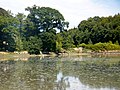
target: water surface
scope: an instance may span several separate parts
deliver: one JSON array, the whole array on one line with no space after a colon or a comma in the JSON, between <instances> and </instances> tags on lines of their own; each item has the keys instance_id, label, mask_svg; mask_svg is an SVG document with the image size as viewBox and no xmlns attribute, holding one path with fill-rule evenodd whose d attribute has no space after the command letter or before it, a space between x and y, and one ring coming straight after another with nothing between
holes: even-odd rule
<instances>
[{"instance_id":1,"label":"water surface","mask_svg":"<svg viewBox=\"0 0 120 90\"><path fill-rule=\"evenodd\" d=\"M30 58L26 61L18 60L19 61L10 60L4 61L0 61L0 90L120 90L120 57L99 57L93 56L95 57L89 56L78 56L74 57L61 57L49 58L51 57L40 58L38 57Z\"/></svg>"}]
</instances>

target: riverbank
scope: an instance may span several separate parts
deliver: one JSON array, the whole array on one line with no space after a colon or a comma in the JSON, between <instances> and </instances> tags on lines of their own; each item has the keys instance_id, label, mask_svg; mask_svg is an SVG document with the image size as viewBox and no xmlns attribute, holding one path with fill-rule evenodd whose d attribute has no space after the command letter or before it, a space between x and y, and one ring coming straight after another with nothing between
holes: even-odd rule
<instances>
[{"instance_id":1,"label":"riverbank","mask_svg":"<svg viewBox=\"0 0 120 90\"><path fill-rule=\"evenodd\" d=\"M120 50L109 50L111 51L107 51L93 52L84 52L86 53L80 52L82 53L72 52L62 53L56 54L52 52L48 54L41 54L37 55L33 54L31 55L27 53L20 53L6 52L0 52L0 61L7 60L15 60L16 61L20 60L27 61L29 58L34 57L32 58L37 57L43 58L46 57L54 57L59 56L60 57L75 56L97 56L95 55L100 56L120 56Z\"/></svg>"},{"instance_id":2,"label":"riverbank","mask_svg":"<svg viewBox=\"0 0 120 90\"><path fill-rule=\"evenodd\" d=\"M58 56L61 57L74 56L79 56L86 55L90 55L90 53L79 53L71 52L67 53L69 52L65 53L61 53L57 54L53 52L52 52L45 54L38 54L40 55L31 54L31 55L27 53L21 53L7 52L0 52L0 60L17 60L15 61L20 60L24 60L24 61L28 60L28 58L34 57L38 57L42 58L47 57L54 57Z\"/></svg>"},{"instance_id":3,"label":"riverbank","mask_svg":"<svg viewBox=\"0 0 120 90\"><path fill-rule=\"evenodd\" d=\"M120 50L107 50L109 51L105 50L107 51L101 51L96 52L94 51L90 53L93 55L116 55L114 56L120 55Z\"/></svg>"},{"instance_id":4,"label":"riverbank","mask_svg":"<svg viewBox=\"0 0 120 90\"><path fill-rule=\"evenodd\" d=\"M41 57L50 56L46 54L38 55L31 55L27 53L20 53L6 52L0 52L0 60L17 60L15 61L20 60L24 60L25 61L29 59L27 58L34 57L38 57L36 56Z\"/></svg>"}]
</instances>

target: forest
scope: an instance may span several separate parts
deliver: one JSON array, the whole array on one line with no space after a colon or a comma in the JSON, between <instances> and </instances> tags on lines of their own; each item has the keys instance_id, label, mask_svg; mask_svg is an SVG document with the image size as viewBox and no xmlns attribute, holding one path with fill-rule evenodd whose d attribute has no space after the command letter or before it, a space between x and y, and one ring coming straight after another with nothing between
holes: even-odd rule
<instances>
[{"instance_id":1,"label":"forest","mask_svg":"<svg viewBox=\"0 0 120 90\"><path fill-rule=\"evenodd\" d=\"M66 21L64 17L58 10L48 7L41 7L34 5L35 6L25 8L25 10L30 13L27 15L22 14L24 13L19 13L15 15L8 11L2 8L0 8L0 51L10 52L19 51L27 51L31 54L40 54L41 50L43 52L53 52L58 53L62 51L63 49L65 50L69 50L70 48L81 47L93 50L120 50L120 15L119 13L113 16L104 17L94 16L96 17L91 17L86 20L80 21L78 27L73 27L75 28L68 29L70 23Z\"/></svg>"}]
</instances>

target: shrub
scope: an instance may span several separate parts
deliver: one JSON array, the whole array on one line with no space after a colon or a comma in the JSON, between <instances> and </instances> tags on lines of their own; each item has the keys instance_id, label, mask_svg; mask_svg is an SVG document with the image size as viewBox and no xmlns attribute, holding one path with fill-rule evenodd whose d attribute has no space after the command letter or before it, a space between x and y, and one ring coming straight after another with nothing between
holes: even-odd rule
<instances>
[{"instance_id":1,"label":"shrub","mask_svg":"<svg viewBox=\"0 0 120 90\"><path fill-rule=\"evenodd\" d=\"M85 43L78 45L86 49L90 49L94 51L99 51L112 50L120 50L120 45L116 44L114 44L110 41L111 42L103 43L100 42L93 45L94 44L83 44Z\"/></svg>"}]
</instances>

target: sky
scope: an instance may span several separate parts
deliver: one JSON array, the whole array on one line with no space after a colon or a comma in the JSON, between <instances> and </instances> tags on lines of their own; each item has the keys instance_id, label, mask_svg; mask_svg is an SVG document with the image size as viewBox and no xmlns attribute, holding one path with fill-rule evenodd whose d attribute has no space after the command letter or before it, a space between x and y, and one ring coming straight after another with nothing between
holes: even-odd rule
<instances>
[{"instance_id":1,"label":"sky","mask_svg":"<svg viewBox=\"0 0 120 90\"><path fill-rule=\"evenodd\" d=\"M114 15L120 13L120 0L0 0L0 7L5 9L8 10L12 10L10 11L14 14L17 14L18 12L21 13L28 14L28 12L24 10L29 6L29 7L33 7L31 6L36 5L42 7L49 7L53 8L57 10L64 16L65 20L69 22L69 28L73 28L78 26L78 25L82 20L86 20L90 17L98 16L102 17L103 15L104 17Z\"/></svg>"}]
</instances>

